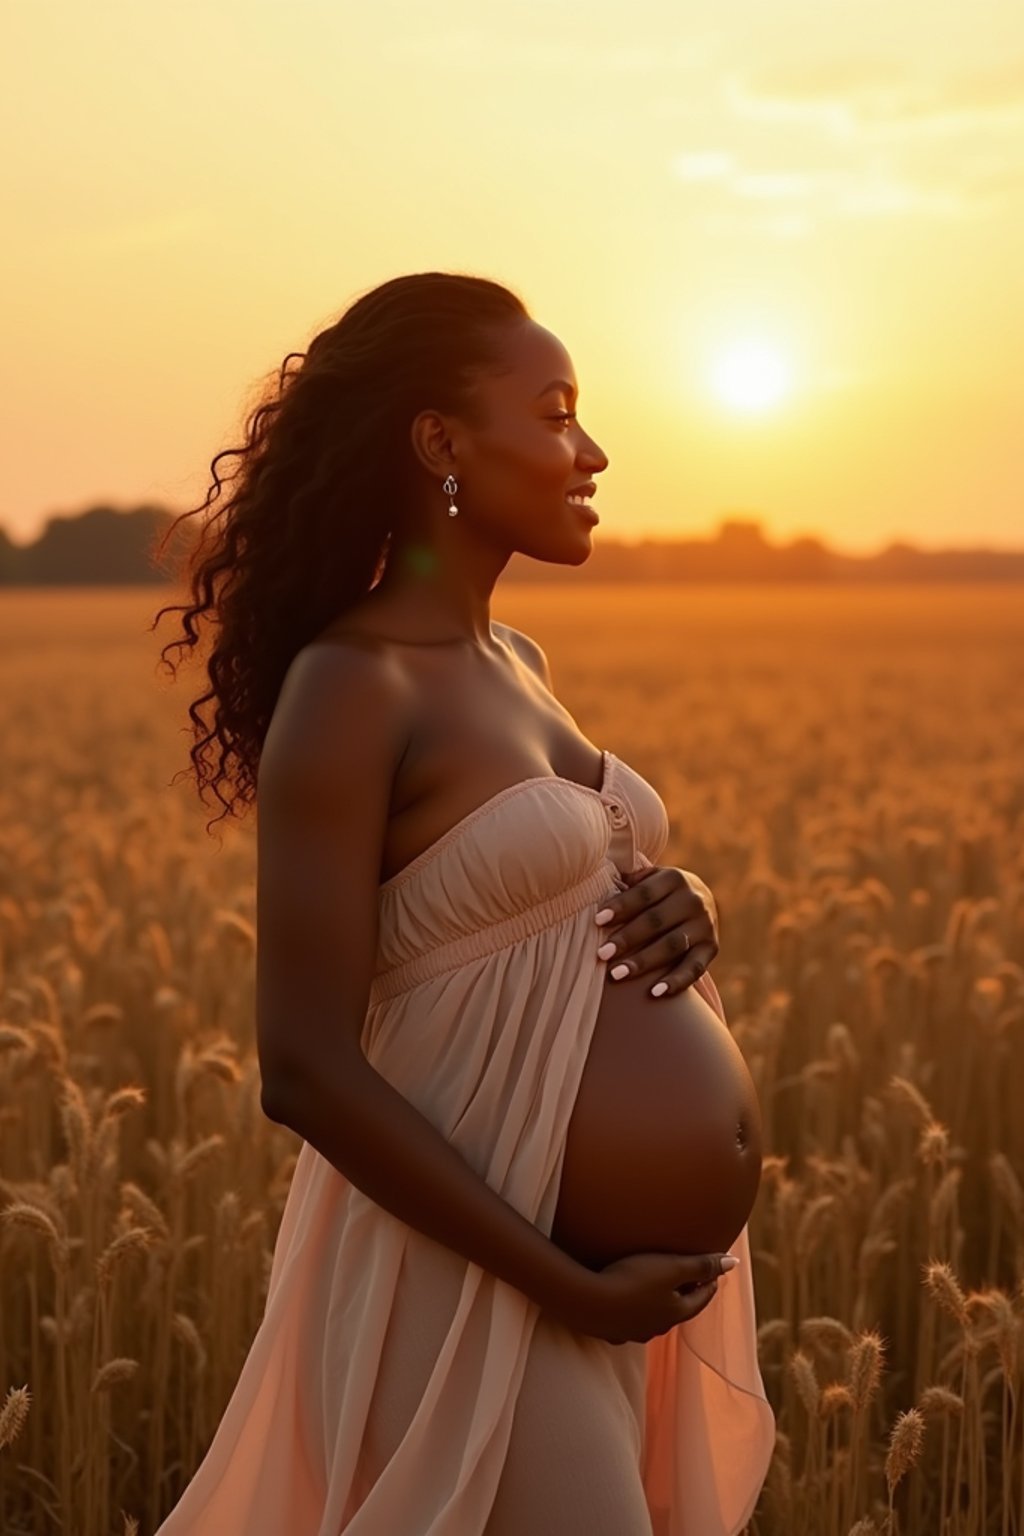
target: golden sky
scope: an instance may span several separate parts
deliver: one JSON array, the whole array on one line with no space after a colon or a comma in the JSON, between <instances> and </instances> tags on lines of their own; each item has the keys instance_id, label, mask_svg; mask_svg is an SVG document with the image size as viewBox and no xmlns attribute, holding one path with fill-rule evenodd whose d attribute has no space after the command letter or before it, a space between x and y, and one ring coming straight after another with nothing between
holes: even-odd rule
<instances>
[{"instance_id":1,"label":"golden sky","mask_svg":"<svg viewBox=\"0 0 1024 1536\"><path fill-rule=\"evenodd\" d=\"M605 536L707 535L724 516L756 516L772 539L815 533L849 553L868 553L899 537L924 545L1024 547L1024 13L1018 0L719 0L713 5L671 0L430 0L179 0L175 5L123 0L12 0L4 15L6 121L0 266L6 381L0 461L0 520L19 541L35 536L47 517L106 500L123 507L154 499L180 511L204 499L213 454L234 440L256 381L374 284L406 271L463 269L508 283L570 350L580 388L579 419L611 459L596 500Z\"/></svg>"}]
</instances>

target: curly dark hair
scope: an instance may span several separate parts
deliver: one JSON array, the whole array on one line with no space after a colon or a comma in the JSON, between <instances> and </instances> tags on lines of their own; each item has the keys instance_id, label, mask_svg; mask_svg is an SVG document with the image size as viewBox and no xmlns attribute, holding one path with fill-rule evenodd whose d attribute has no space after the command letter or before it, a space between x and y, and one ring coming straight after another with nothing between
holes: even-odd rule
<instances>
[{"instance_id":1,"label":"curly dark hair","mask_svg":"<svg viewBox=\"0 0 1024 1536\"><path fill-rule=\"evenodd\" d=\"M150 629L168 612L181 612L184 636L161 647L161 662L177 677L168 649L193 650L202 640L195 621L203 618L214 630L206 667L210 689L189 705L194 741L189 754L201 802L210 787L224 809L207 826L253 801L260 754L285 674L297 653L333 619L368 593L383 573L392 534L399 530L417 465L409 428L417 413L430 407L482 426L474 387L482 375L506 372L501 332L531 317L521 299L506 287L478 276L428 272L400 276L361 294L336 322L316 334L305 353L289 353L276 374L266 376L258 404L247 414L244 445L222 450L211 463L213 482L202 505L176 517L149 552L158 566L184 520L204 514L223 489L216 467L221 458L238 457L227 497L201 526L197 540L182 540L172 578L191 587L191 602L160 607ZM215 706L211 725L202 711L212 700Z\"/></svg>"}]
</instances>

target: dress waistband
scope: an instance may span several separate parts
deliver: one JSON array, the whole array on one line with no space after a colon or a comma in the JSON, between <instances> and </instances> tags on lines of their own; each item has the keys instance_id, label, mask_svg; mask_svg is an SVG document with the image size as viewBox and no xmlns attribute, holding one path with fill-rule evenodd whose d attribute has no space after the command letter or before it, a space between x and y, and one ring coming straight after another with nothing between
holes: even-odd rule
<instances>
[{"instance_id":1,"label":"dress waistband","mask_svg":"<svg viewBox=\"0 0 1024 1536\"><path fill-rule=\"evenodd\" d=\"M604 861L584 879L547 899L489 925L469 931L453 940L376 973L371 982L368 1005L372 1007L447 971L451 971L537 933L580 911L609 893L609 886L617 883L618 871L610 861Z\"/></svg>"}]
</instances>

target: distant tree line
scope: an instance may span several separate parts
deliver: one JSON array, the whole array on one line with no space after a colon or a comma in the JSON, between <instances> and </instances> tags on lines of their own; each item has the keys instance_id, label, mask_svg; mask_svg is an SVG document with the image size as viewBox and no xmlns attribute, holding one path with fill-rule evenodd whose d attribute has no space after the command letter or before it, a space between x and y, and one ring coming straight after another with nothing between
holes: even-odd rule
<instances>
[{"instance_id":1,"label":"distant tree line","mask_svg":"<svg viewBox=\"0 0 1024 1536\"><path fill-rule=\"evenodd\" d=\"M896 541L874 556L844 556L812 536L776 544L767 541L757 520L726 518L711 538L645 539L632 545L596 534L591 555L584 565L572 568L572 579L597 582L736 581L744 582L939 581L1024 580L1024 552L980 548L968 550L924 550ZM51 517L34 543L16 546L0 526L0 586L158 585L171 579L170 567L180 556L181 538L161 567L152 552L174 515L163 507L146 505L127 511L98 505L76 515ZM515 554L502 574L502 581L565 581L567 568Z\"/></svg>"}]
</instances>

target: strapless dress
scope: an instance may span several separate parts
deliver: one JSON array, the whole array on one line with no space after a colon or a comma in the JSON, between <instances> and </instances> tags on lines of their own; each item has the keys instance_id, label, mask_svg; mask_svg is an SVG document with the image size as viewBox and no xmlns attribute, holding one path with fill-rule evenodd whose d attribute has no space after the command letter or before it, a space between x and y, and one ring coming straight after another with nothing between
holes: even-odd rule
<instances>
[{"instance_id":1,"label":"strapless dress","mask_svg":"<svg viewBox=\"0 0 1024 1536\"><path fill-rule=\"evenodd\" d=\"M616 1345L555 1326L525 1294L402 1222L364 1195L310 1145L302 1142L276 1241L264 1316L212 1443L160 1536L486 1536L510 1444L516 1403L530 1368L533 1393L546 1377L585 1419L595 1406L608 1411L642 1493L653 1536L736 1536L753 1512L774 1447L774 1420L758 1367L754 1297L746 1226L731 1250L741 1261L699 1316L646 1343ZM495 1191L550 1236L566 1135L606 977L592 916L626 871L657 862L670 832L666 807L651 784L607 750L599 791L550 774L509 786L476 808L379 889L378 955L361 1042L369 1063L425 1116ZM693 985L723 1019L718 991L707 972ZM607 1457L596 1439L592 1449L595 1479ZM543 1477L528 1497L545 1499Z\"/></svg>"}]
</instances>

